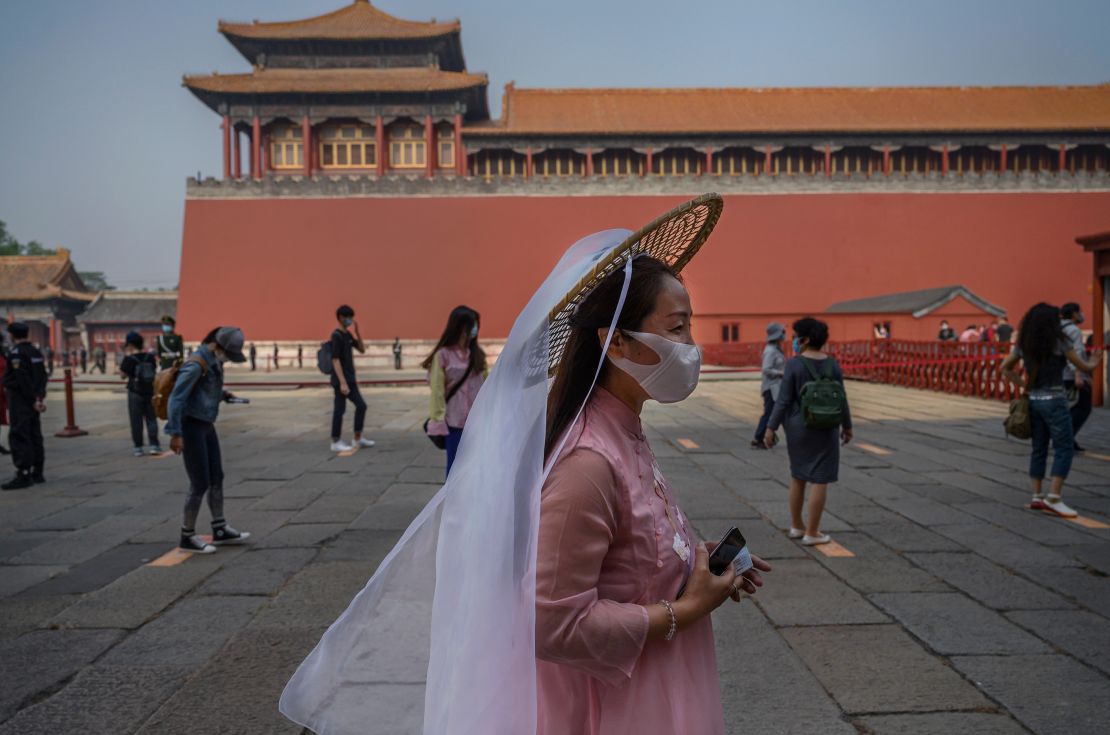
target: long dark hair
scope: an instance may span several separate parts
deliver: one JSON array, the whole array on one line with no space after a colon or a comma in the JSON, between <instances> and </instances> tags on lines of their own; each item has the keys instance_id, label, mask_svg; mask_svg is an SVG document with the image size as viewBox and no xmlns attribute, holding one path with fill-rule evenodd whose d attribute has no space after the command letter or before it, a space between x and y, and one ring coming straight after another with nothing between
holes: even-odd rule
<instances>
[{"instance_id":1,"label":"long dark hair","mask_svg":"<svg viewBox=\"0 0 1110 735\"><path fill-rule=\"evenodd\" d=\"M579 408L586 400L598 364L602 356L598 330L609 327L622 290L624 275L623 268L610 273L581 303L577 312L570 320L571 330L548 397L545 457L549 455L558 439L573 420ZM667 278L678 278L671 268L658 259L645 256L634 259L628 293L616 326L619 330L639 331L644 321L656 308L656 302ZM609 368L607 363L603 368L602 377Z\"/></svg>"},{"instance_id":2,"label":"long dark hair","mask_svg":"<svg viewBox=\"0 0 1110 735\"><path fill-rule=\"evenodd\" d=\"M443 333L435 347L423 362L422 366L426 371L432 367L435 355L440 350L445 347L458 345L462 336L467 335L470 355L469 360L471 374L485 372L487 365L487 356L479 344L477 338L470 338L469 335L473 327L480 326L480 313L464 305L460 305L452 310Z\"/></svg>"},{"instance_id":3,"label":"long dark hair","mask_svg":"<svg viewBox=\"0 0 1110 735\"><path fill-rule=\"evenodd\" d=\"M1030 308L1020 322L1018 343L1027 372L1031 373L1035 370L1042 370L1063 337L1061 322L1061 312L1058 307L1042 302Z\"/></svg>"}]
</instances>

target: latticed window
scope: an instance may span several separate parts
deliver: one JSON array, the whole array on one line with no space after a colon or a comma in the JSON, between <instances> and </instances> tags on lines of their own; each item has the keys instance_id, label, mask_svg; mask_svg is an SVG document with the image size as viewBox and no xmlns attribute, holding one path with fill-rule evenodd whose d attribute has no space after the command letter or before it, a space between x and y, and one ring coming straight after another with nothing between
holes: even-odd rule
<instances>
[{"instance_id":1,"label":"latticed window","mask_svg":"<svg viewBox=\"0 0 1110 735\"><path fill-rule=\"evenodd\" d=\"M443 168L454 168L455 164L455 148L454 131L452 127L448 126L440 126L437 130L437 157L436 162L438 167Z\"/></svg>"},{"instance_id":2,"label":"latticed window","mask_svg":"<svg viewBox=\"0 0 1110 735\"><path fill-rule=\"evenodd\" d=\"M609 176L623 176L638 175L642 173L644 164L644 156L634 151L625 149L607 150L594 156L594 171L595 175L604 177Z\"/></svg>"},{"instance_id":3,"label":"latticed window","mask_svg":"<svg viewBox=\"0 0 1110 735\"><path fill-rule=\"evenodd\" d=\"M694 175L700 173L705 157L692 150L684 149L670 149L663 151L655 156L653 163L654 173L671 176Z\"/></svg>"},{"instance_id":4,"label":"latticed window","mask_svg":"<svg viewBox=\"0 0 1110 735\"><path fill-rule=\"evenodd\" d=\"M426 166L426 148L422 130L419 126L412 124L401 124L395 126L391 129L390 144L390 165L395 168L420 168Z\"/></svg>"},{"instance_id":5,"label":"latticed window","mask_svg":"<svg viewBox=\"0 0 1110 735\"><path fill-rule=\"evenodd\" d=\"M303 168L303 132L301 127L290 125L274 126L270 133L270 164L272 169L296 169Z\"/></svg>"},{"instance_id":6,"label":"latticed window","mask_svg":"<svg viewBox=\"0 0 1110 735\"><path fill-rule=\"evenodd\" d=\"M320 163L323 168L363 168L376 166L375 128L367 125L345 124L324 127L320 133Z\"/></svg>"},{"instance_id":7,"label":"latticed window","mask_svg":"<svg viewBox=\"0 0 1110 735\"><path fill-rule=\"evenodd\" d=\"M510 150L483 150L474 155L474 174L489 179L494 177L511 178L524 175L526 167L526 161L525 157Z\"/></svg>"},{"instance_id":8,"label":"latticed window","mask_svg":"<svg viewBox=\"0 0 1110 735\"><path fill-rule=\"evenodd\" d=\"M534 173L538 176L582 176L585 170L585 156L570 150L551 150L535 156L533 160Z\"/></svg>"}]
</instances>

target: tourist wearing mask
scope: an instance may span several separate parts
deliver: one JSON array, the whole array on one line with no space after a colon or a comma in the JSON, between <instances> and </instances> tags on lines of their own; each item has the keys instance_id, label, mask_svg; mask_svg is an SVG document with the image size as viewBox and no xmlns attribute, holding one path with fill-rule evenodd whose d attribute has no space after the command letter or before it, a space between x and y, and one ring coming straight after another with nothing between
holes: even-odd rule
<instances>
[{"instance_id":1,"label":"tourist wearing mask","mask_svg":"<svg viewBox=\"0 0 1110 735\"><path fill-rule=\"evenodd\" d=\"M444 331L435 347L422 364L427 373L431 391L427 434L433 437L443 437L446 453L446 472L449 476L463 433L467 417L489 372L486 355L478 342L480 315L468 306L458 306L450 314Z\"/></svg>"},{"instance_id":2,"label":"tourist wearing mask","mask_svg":"<svg viewBox=\"0 0 1110 735\"><path fill-rule=\"evenodd\" d=\"M791 519L790 538L800 539L804 545L818 545L830 542L831 538L820 530L820 523L826 502L828 484L838 482L840 443L847 444L853 436L851 416L843 387L843 374L835 359L823 350L829 337L827 323L806 316L793 324L795 357L787 361L782 386L765 434L765 445L773 447L774 433L780 425L785 427L791 479L789 497L789 507ZM824 403L818 407L825 413L817 415L818 406L808 394L817 395L815 388L822 388L825 399L836 398L840 408ZM808 511L804 520L802 514L807 484L810 492Z\"/></svg>"},{"instance_id":3,"label":"tourist wearing mask","mask_svg":"<svg viewBox=\"0 0 1110 735\"><path fill-rule=\"evenodd\" d=\"M143 337L138 333L133 331L128 333L125 340L124 357L119 368L119 376L127 380L128 412L133 443L133 456L144 457L143 440L143 428L145 423L149 440L149 452L152 456L161 454L155 410L152 402L157 364L153 355L143 350Z\"/></svg>"},{"instance_id":4,"label":"tourist wearing mask","mask_svg":"<svg viewBox=\"0 0 1110 735\"><path fill-rule=\"evenodd\" d=\"M1063 378L1065 389L1068 392L1073 431L1073 447L1076 452L1086 451L1078 444L1077 435L1091 414L1093 386L1090 373L1078 370L1070 362L1064 365ZM1085 353L1085 343L1080 325L1084 323L1085 317L1078 303L1068 302L1061 307L1061 328L1070 348L1082 357Z\"/></svg>"},{"instance_id":5,"label":"tourist wearing mask","mask_svg":"<svg viewBox=\"0 0 1110 735\"><path fill-rule=\"evenodd\" d=\"M171 316L167 315L162 318L161 333L158 337L157 344L157 354L160 369L164 370L182 362L185 357L185 350L182 337L175 332L175 319Z\"/></svg>"},{"instance_id":6,"label":"tourist wearing mask","mask_svg":"<svg viewBox=\"0 0 1110 735\"><path fill-rule=\"evenodd\" d=\"M955 341L957 337L954 331L946 320L942 320L940 324L940 329L938 335L938 340L943 342L946 341Z\"/></svg>"},{"instance_id":7,"label":"tourist wearing mask","mask_svg":"<svg viewBox=\"0 0 1110 735\"><path fill-rule=\"evenodd\" d=\"M1064 380L1065 367L1069 364L1084 372L1091 372L1096 369L1102 357L1101 351L1093 351L1090 361L1083 359L1061 327L1061 309L1042 302L1031 308L1020 322L1017 347L1006 357L1001 366L1003 375L1023 389L1028 396L1032 435L1032 442L1029 469L1033 497L1029 507L1068 518L1076 517L1077 513L1062 501L1062 490L1072 464L1074 452L1074 436ZM1049 493L1045 494L1043 487L1050 441L1054 450ZM1015 368L1019 361L1023 363L1025 375L1019 374Z\"/></svg>"},{"instance_id":8,"label":"tourist wearing mask","mask_svg":"<svg viewBox=\"0 0 1110 735\"><path fill-rule=\"evenodd\" d=\"M785 360L783 345L785 338L785 328L781 323L773 322L766 327L767 341L762 353L761 366L761 383L760 390L763 403L763 411L759 420L751 446L757 449L765 449L764 438L768 421L778 397L784 372Z\"/></svg>"},{"instance_id":9,"label":"tourist wearing mask","mask_svg":"<svg viewBox=\"0 0 1110 735\"><path fill-rule=\"evenodd\" d=\"M359 391L354 361L354 351L365 353L365 343L361 337L354 310L349 305L341 305L336 312L338 326L333 332L330 339L330 349L332 369L330 380L334 395L331 434L331 452L347 452L357 448L372 448L376 443L362 435L368 406ZM353 444L342 440L342 427L346 404L349 400L355 407Z\"/></svg>"},{"instance_id":10,"label":"tourist wearing mask","mask_svg":"<svg viewBox=\"0 0 1110 735\"><path fill-rule=\"evenodd\" d=\"M44 473L45 457L40 415L45 411L47 380L44 355L30 342L28 324L13 321L6 328L13 344L7 355L3 382L11 425L9 435L12 459L17 473L10 481L0 486L3 490L17 490L45 482Z\"/></svg>"},{"instance_id":11,"label":"tourist wearing mask","mask_svg":"<svg viewBox=\"0 0 1110 735\"><path fill-rule=\"evenodd\" d=\"M221 401L238 400L224 388L224 366L227 361L245 363L243 331L235 327L217 327L211 331L193 353L182 363L168 401L168 420L164 430L170 437L170 449L176 454L183 454L185 467L189 482L189 493L185 503L179 548L196 553L213 553L219 545L240 543L249 537L249 532L240 532L229 525L224 515L224 476L220 443L215 426ZM202 501L206 497L211 514L212 542L208 543L196 534L196 522Z\"/></svg>"}]
</instances>

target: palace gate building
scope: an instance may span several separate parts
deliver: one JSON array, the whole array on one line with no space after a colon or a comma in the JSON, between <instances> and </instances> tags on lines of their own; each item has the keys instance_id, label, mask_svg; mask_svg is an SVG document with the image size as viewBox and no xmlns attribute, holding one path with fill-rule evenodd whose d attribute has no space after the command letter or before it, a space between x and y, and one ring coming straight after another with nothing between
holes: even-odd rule
<instances>
[{"instance_id":1,"label":"palace gate building","mask_svg":"<svg viewBox=\"0 0 1110 735\"><path fill-rule=\"evenodd\" d=\"M525 301L568 244L597 229L637 226L695 194L717 190L727 202L714 238L687 271L700 341L759 341L766 321L778 315L822 312L835 303L959 284L1016 319L1034 302L1090 301L1090 265L1073 238L1110 226L1110 85L1050 87L740 89L529 89L506 86L498 119L489 113L487 76L466 69L459 22L416 22L395 18L363 0L324 15L290 22L219 23L219 30L253 67L247 72L184 77L184 86L222 118L223 176L187 182L178 321L189 340L224 322L241 325L251 341L324 339L340 302L354 306L366 337L420 339L437 336L451 308L463 302L481 311L485 336L504 337Z\"/></svg>"}]
</instances>

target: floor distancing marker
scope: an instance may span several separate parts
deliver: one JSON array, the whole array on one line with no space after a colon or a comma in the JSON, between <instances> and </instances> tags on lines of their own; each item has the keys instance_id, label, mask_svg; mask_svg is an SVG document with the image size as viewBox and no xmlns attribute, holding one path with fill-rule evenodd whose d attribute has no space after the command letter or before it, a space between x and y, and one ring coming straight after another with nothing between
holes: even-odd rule
<instances>
[{"instance_id":1,"label":"floor distancing marker","mask_svg":"<svg viewBox=\"0 0 1110 735\"><path fill-rule=\"evenodd\" d=\"M180 564L192 557L195 553L179 548L175 548L148 563L144 566L155 567L168 567ZM212 538L210 535L202 535L198 537L207 542L211 542Z\"/></svg>"},{"instance_id":2,"label":"floor distancing marker","mask_svg":"<svg viewBox=\"0 0 1110 735\"><path fill-rule=\"evenodd\" d=\"M352 456L357 453L358 447L351 448L353 449L342 451L337 453L337 456L342 457L348 457Z\"/></svg>"},{"instance_id":3,"label":"floor distancing marker","mask_svg":"<svg viewBox=\"0 0 1110 735\"><path fill-rule=\"evenodd\" d=\"M857 442L856 447L864 451L881 456L886 456L892 454L890 450L865 442Z\"/></svg>"},{"instance_id":4,"label":"floor distancing marker","mask_svg":"<svg viewBox=\"0 0 1110 735\"><path fill-rule=\"evenodd\" d=\"M153 459L163 459L169 457L176 456L174 452L170 451L164 451L157 454L149 455Z\"/></svg>"},{"instance_id":5,"label":"floor distancing marker","mask_svg":"<svg viewBox=\"0 0 1110 735\"><path fill-rule=\"evenodd\" d=\"M1095 520L1090 518L1086 518L1081 516L1067 519L1072 522L1089 529L1110 529L1110 524Z\"/></svg>"},{"instance_id":6,"label":"floor distancing marker","mask_svg":"<svg viewBox=\"0 0 1110 735\"><path fill-rule=\"evenodd\" d=\"M677 443L681 446L686 449L697 449L701 447L698 444L692 440L687 438L678 438Z\"/></svg>"},{"instance_id":7,"label":"floor distancing marker","mask_svg":"<svg viewBox=\"0 0 1110 735\"><path fill-rule=\"evenodd\" d=\"M828 557L841 557L839 558L855 557L855 554L835 541L831 541L825 544L816 545L816 549Z\"/></svg>"},{"instance_id":8,"label":"floor distancing marker","mask_svg":"<svg viewBox=\"0 0 1110 735\"><path fill-rule=\"evenodd\" d=\"M1080 457L1089 458L1105 461L1110 461L1110 455L1089 452L1085 452L1077 455Z\"/></svg>"}]
</instances>

